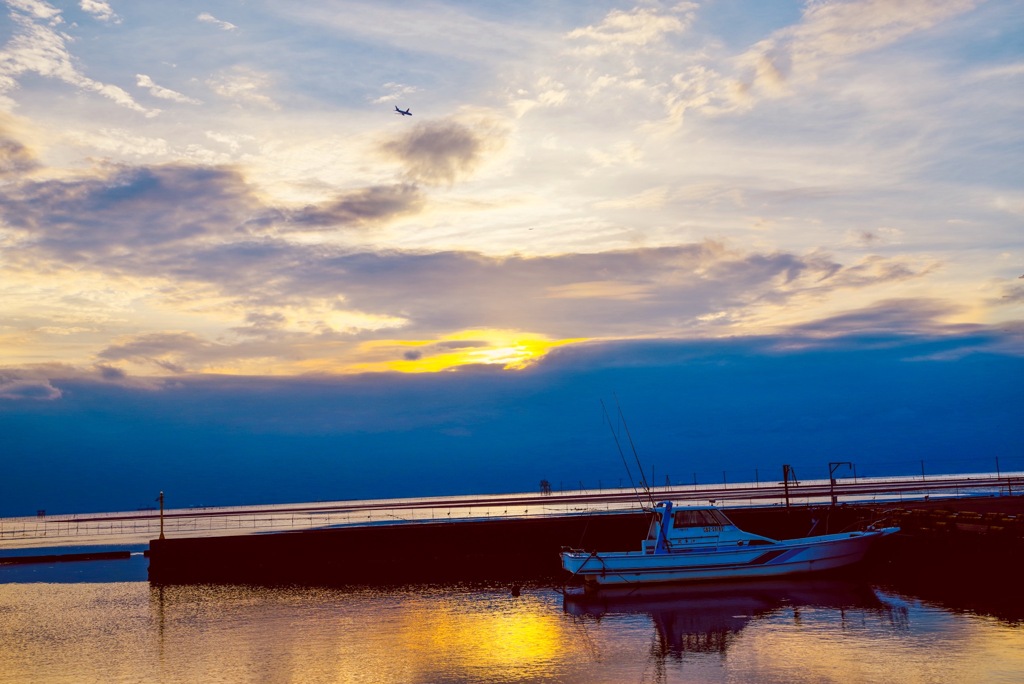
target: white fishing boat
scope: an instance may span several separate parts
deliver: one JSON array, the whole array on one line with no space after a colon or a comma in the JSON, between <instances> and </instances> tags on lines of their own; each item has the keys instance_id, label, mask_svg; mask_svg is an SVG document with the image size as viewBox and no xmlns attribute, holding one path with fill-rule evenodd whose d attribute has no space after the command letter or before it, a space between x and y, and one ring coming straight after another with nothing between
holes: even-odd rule
<instances>
[{"instance_id":1,"label":"white fishing boat","mask_svg":"<svg viewBox=\"0 0 1024 684\"><path fill-rule=\"evenodd\" d=\"M639 551L604 552L569 549L561 553L562 567L576 578L582 578L585 589L609 586L777 577L836 569L861 561L875 540L899 531L896 527L876 528L788 540L777 540L740 530L716 506L674 507L670 501L656 504L647 539L643 540Z\"/></svg>"}]
</instances>

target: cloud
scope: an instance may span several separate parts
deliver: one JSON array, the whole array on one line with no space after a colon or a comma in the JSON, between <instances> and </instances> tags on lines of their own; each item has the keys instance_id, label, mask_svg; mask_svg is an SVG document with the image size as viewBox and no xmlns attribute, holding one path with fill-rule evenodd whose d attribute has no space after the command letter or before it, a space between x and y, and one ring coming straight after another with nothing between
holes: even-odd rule
<instances>
[{"instance_id":1,"label":"cloud","mask_svg":"<svg viewBox=\"0 0 1024 684\"><path fill-rule=\"evenodd\" d=\"M825 73L852 66L858 56L890 47L973 8L974 0L910 0L896 3L879 0L824 0L806 3L799 23L782 27L735 56L724 52L722 41L733 37L730 30L712 39L699 33L688 43L669 40L692 29L698 8L688 2L669 10L655 5L610 12L600 23L568 32L566 51L531 86L522 88L516 106L520 113L536 106L585 105L603 121L628 119L645 124L640 130L669 134L679 129L686 113L697 111L710 117L746 110L762 98L779 98L796 92L795 88L816 83ZM700 8L704 23L716 21L726 10L711 3ZM812 119L836 110L841 100L807 114L791 114L801 120ZM878 88L880 84L857 82L860 88ZM870 73L858 64L855 75ZM645 122L637 109L651 113ZM802 94L813 96L814 91L807 87ZM759 129L773 124L761 121ZM851 84L844 79L846 94ZM790 106L803 106L798 100Z\"/></svg>"},{"instance_id":2,"label":"cloud","mask_svg":"<svg viewBox=\"0 0 1024 684\"><path fill-rule=\"evenodd\" d=\"M229 22L218 19L208 12L201 12L196 18L199 22L212 24L225 31L233 31L237 29L237 26Z\"/></svg>"},{"instance_id":3,"label":"cloud","mask_svg":"<svg viewBox=\"0 0 1024 684\"><path fill-rule=\"evenodd\" d=\"M125 380L127 378L127 374L121 369L115 367L98 364L96 366L96 370L100 378L107 381L117 382Z\"/></svg>"},{"instance_id":4,"label":"cloud","mask_svg":"<svg viewBox=\"0 0 1024 684\"><path fill-rule=\"evenodd\" d=\"M987 67L975 73L974 77L981 80L996 79L1010 79L1024 76L1024 62L1017 62L994 67Z\"/></svg>"},{"instance_id":5,"label":"cloud","mask_svg":"<svg viewBox=\"0 0 1024 684\"><path fill-rule=\"evenodd\" d=\"M255 312L251 312L246 315L246 320L247 326L234 328L233 331L245 336L266 336L269 334L274 334L283 329L286 322L285 316L280 313L270 313L270 314Z\"/></svg>"},{"instance_id":6,"label":"cloud","mask_svg":"<svg viewBox=\"0 0 1024 684\"><path fill-rule=\"evenodd\" d=\"M727 79L719 72L730 69L728 64L715 65L720 46L706 46L701 35L681 37L693 27L698 8L695 3L683 2L667 8L661 3L645 3L630 10L612 10L599 23L572 30L564 34L560 53L545 61L533 78L517 88L513 106L520 117L531 110L560 110L559 119L570 108L584 108L587 116L573 118L577 136L595 150L610 130L615 130L618 138L625 137L635 130L647 142L651 131L670 132L678 128L685 112L696 109L712 114L736 109ZM706 13L715 14L715 7L704 7ZM646 143L638 141L635 148L642 149ZM574 132L562 130L560 135L569 136Z\"/></svg>"},{"instance_id":7,"label":"cloud","mask_svg":"<svg viewBox=\"0 0 1024 684\"><path fill-rule=\"evenodd\" d=\"M216 93L222 97L240 104L257 105L266 109L275 110L279 109L279 105L269 96L264 93L272 84L270 76L247 67L237 66L214 75L205 82Z\"/></svg>"},{"instance_id":8,"label":"cloud","mask_svg":"<svg viewBox=\"0 0 1024 684\"><path fill-rule=\"evenodd\" d=\"M80 6L82 10L92 15L102 21L120 23L121 19L112 9L108 3L103 0L80 0Z\"/></svg>"},{"instance_id":9,"label":"cloud","mask_svg":"<svg viewBox=\"0 0 1024 684\"><path fill-rule=\"evenodd\" d=\"M856 269L848 278L844 266L819 254L747 253L709 242L682 246L541 257L494 257L468 252L415 253L395 252L339 254L312 261L303 259L304 267L285 270L272 262L293 263L298 257L292 248L267 246L261 265L233 265L224 269L233 273L278 273L273 290L248 281L249 293L259 292L269 301L281 296L324 296L340 292L354 309L407 318L411 330L436 332L475 327L539 331L556 338L579 337L698 334L710 326L728 330L729 317L713 325L701 318L721 310L736 312L816 291L822 294L843 288L865 288L898 277L914 277L914 269L883 260L869 269Z\"/></svg>"},{"instance_id":10,"label":"cloud","mask_svg":"<svg viewBox=\"0 0 1024 684\"><path fill-rule=\"evenodd\" d=\"M871 230L862 229L862 228L848 230L844 240L845 243L865 247L875 247L890 244L898 244L904 240L904 231L896 228L883 227L879 227Z\"/></svg>"},{"instance_id":11,"label":"cloud","mask_svg":"<svg viewBox=\"0 0 1024 684\"><path fill-rule=\"evenodd\" d=\"M835 287L858 288L872 284L891 283L924 276L935 270L938 266L933 262L920 266L907 261L890 259L876 255L872 255L863 258L857 262L837 271L830 284Z\"/></svg>"},{"instance_id":12,"label":"cloud","mask_svg":"<svg viewBox=\"0 0 1024 684\"><path fill-rule=\"evenodd\" d=\"M7 0L6 4L14 10L25 12L33 18L50 21L56 24L62 23L61 11L42 0Z\"/></svg>"},{"instance_id":13,"label":"cloud","mask_svg":"<svg viewBox=\"0 0 1024 684\"><path fill-rule=\"evenodd\" d=\"M389 92L385 94L370 100L372 104L381 104L401 101L405 97L421 91L421 89L417 87L394 82L389 82L384 84L383 88Z\"/></svg>"},{"instance_id":14,"label":"cloud","mask_svg":"<svg viewBox=\"0 0 1024 684\"><path fill-rule=\"evenodd\" d=\"M567 34L568 39L587 43L579 51L584 54L595 55L610 53L643 46L659 41L669 34L684 32L693 20L697 4L689 2L678 3L669 13L664 13L658 8L636 7L628 11L612 10L598 25L575 29Z\"/></svg>"},{"instance_id":15,"label":"cloud","mask_svg":"<svg viewBox=\"0 0 1024 684\"><path fill-rule=\"evenodd\" d=\"M75 180L28 182L10 187L0 215L20 236L19 260L24 267L43 257L121 274L163 278L178 285L203 283L240 306L324 306L343 297L345 311L376 319L350 324L357 331L404 324L412 335L428 336L477 327L528 330L557 338L667 334L673 336L728 329L740 312L812 293L819 297L843 289L862 289L923 276L931 267L875 256L845 265L824 254L744 251L710 241L679 246L531 257L486 255L468 251L360 251L288 241L288 233L297 229L365 228L420 210L424 200L414 185L380 186L351 191L333 200L296 210L267 207L234 168L171 165L110 169L108 174ZM313 333L337 327L321 322L305 328Z\"/></svg>"},{"instance_id":16,"label":"cloud","mask_svg":"<svg viewBox=\"0 0 1024 684\"><path fill-rule=\"evenodd\" d=\"M130 361L151 363L169 372L179 374L187 371L186 359L197 356L210 357L212 351L215 358L217 349L222 346L190 333L153 333L138 336L126 342L109 346L97 354L98 358L106 362Z\"/></svg>"},{"instance_id":17,"label":"cloud","mask_svg":"<svg viewBox=\"0 0 1024 684\"><path fill-rule=\"evenodd\" d=\"M770 96L785 94L792 79L812 80L822 71L840 60L883 48L912 34L929 29L941 22L971 9L977 4L974 0L911 0L896 3L885 0L826 0L807 4L800 23L781 30L757 44L737 59L737 64L745 74L740 79L740 89L748 94L754 91Z\"/></svg>"},{"instance_id":18,"label":"cloud","mask_svg":"<svg viewBox=\"0 0 1024 684\"><path fill-rule=\"evenodd\" d=\"M197 293L218 298L218 308L236 321L224 324L225 338L212 341L178 336L159 339L188 349L181 354L146 354L120 344L106 350L104 360L144 359L176 372L217 362L233 354L246 358L289 354L289 346L312 340L311 356L341 353L341 346L398 328L413 339L436 340L451 332L477 328L526 331L558 339L602 337L677 336L735 333L750 314L802 298L821 299L840 291L862 290L922 277L934 267L907 259L870 256L846 264L816 249L806 253L741 249L710 240L671 246L537 256L499 256L475 252L353 248L298 239L298 232L371 228L423 210L426 200L416 185L382 185L353 189L323 203L297 208L270 207L235 167L157 166L105 166L79 178L8 183L0 192L0 215L18 247L14 261L23 269L53 270L59 262L110 276L139 276L165 283L151 294L176 307L190 306ZM424 167L420 175L446 179L477 160L481 144L466 126L432 122L395 140L394 154ZM236 322L254 314L287 318L248 319L247 327ZM151 345L155 340L136 330L129 333ZM12 144L14 160L25 156Z\"/></svg>"},{"instance_id":19,"label":"cloud","mask_svg":"<svg viewBox=\"0 0 1024 684\"><path fill-rule=\"evenodd\" d=\"M992 301L991 304L999 306L1018 306L1024 303L1024 283L1012 283L1007 283L1002 286L999 298ZM1024 276L1019 277L1024 279Z\"/></svg>"},{"instance_id":20,"label":"cloud","mask_svg":"<svg viewBox=\"0 0 1024 684\"><path fill-rule=\"evenodd\" d=\"M426 200L416 186L403 184L355 189L320 204L295 209L267 206L236 169L224 166L212 167L171 164L148 166L107 166L81 178L14 183L0 188L0 217L19 237L24 250L19 257L25 265L36 256L47 255L68 263L86 263L124 273L179 275L189 273L204 280L230 282L233 278L197 272L206 258L246 258L261 262L266 258L317 260L317 250L292 247L271 236L296 231L339 229L361 229L382 225L393 219L420 211ZM31 169L31 156L14 140L0 145L0 169Z\"/></svg>"},{"instance_id":21,"label":"cloud","mask_svg":"<svg viewBox=\"0 0 1024 684\"><path fill-rule=\"evenodd\" d=\"M67 261L99 260L124 254L124 248L140 249L157 247L238 228L240 223L262 208L238 173L232 169L169 165L148 167L115 167L108 175L76 180L55 180L25 183L10 190L5 202L0 207L0 215L10 226L26 232L32 244Z\"/></svg>"},{"instance_id":22,"label":"cloud","mask_svg":"<svg viewBox=\"0 0 1024 684\"><path fill-rule=\"evenodd\" d=\"M148 76L143 74L136 74L136 82L139 87L148 89L149 93L155 97L181 103L192 104L201 104L200 101L177 92L160 86L154 83L152 79Z\"/></svg>"},{"instance_id":23,"label":"cloud","mask_svg":"<svg viewBox=\"0 0 1024 684\"><path fill-rule=\"evenodd\" d=\"M0 178L10 176L16 178L22 178L30 171L37 168L38 164L32 153L18 141L4 134L0 127Z\"/></svg>"},{"instance_id":24,"label":"cloud","mask_svg":"<svg viewBox=\"0 0 1024 684\"><path fill-rule=\"evenodd\" d=\"M21 378L6 376L0 372L0 400L11 400L20 401L24 400L39 401L53 401L61 398L62 392L51 384L49 380L43 379Z\"/></svg>"},{"instance_id":25,"label":"cloud","mask_svg":"<svg viewBox=\"0 0 1024 684\"><path fill-rule=\"evenodd\" d=\"M360 227L379 224L396 217L420 211L425 200L418 189L411 185L395 185L364 188L346 194L324 204L306 207L300 210L287 213L288 220L292 225L311 228L332 228L342 226Z\"/></svg>"},{"instance_id":26,"label":"cloud","mask_svg":"<svg viewBox=\"0 0 1024 684\"><path fill-rule=\"evenodd\" d=\"M493 128L475 129L454 120L419 122L408 132L384 143L381 148L386 155L398 160L405 166L408 178L425 183L450 183L470 173L481 163L484 152L500 147L504 140Z\"/></svg>"},{"instance_id":27,"label":"cloud","mask_svg":"<svg viewBox=\"0 0 1024 684\"><path fill-rule=\"evenodd\" d=\"M215 373L272 376L284 374L296 374L325 369L342 372L358 365L351 355L360 338L357 330L336 331L323 321L294 321L279 313L250 312L246 317L247 325L235 327L213 339L195 332L183 331L147 332L124 336L96 353L97 365L106 365L121 370L128 379L128 371L146 376ZM287 303L278 303L277 308L287 308Z\"/></svg>"},{"instance_id":28,"label":"cloud","mask_svg":"<svg viewBox=\"0 0 1024 684\"><path fill-rule=\"evenodd\" d=\"M207 138L225 146L232 152L236 152L241 148L244 143L250 143L255 140L254 136L248 135L243 135L229 134L207 130L204 134Z\"/></svg>"},{"instance_id":29,"label":"cloud","mask_svg":"<svg viewBox=\"0 0 1024 684\"><path fill-rule=\"evenodd\" d=\"M54 79L83 90L94 92L109 99L119 105L144 114L149 117L156 116L160 110L146 108L140 105L126 92L117 86L100 82L88 77L77 68L75 60L68 49L69 37L55 30L53 26L38 23L33 19L42 19L52 24L60 22L59 14L45 3L11 4L14 11L8 16L14 21L15 29L13 36L0 50L0 95L17 87L19 78L27 74L35 74L45 78Z\"/></svg>"},{"instance_id":30,"label":"cloud","mask_svg":"<svg viewBox=\"0 0 1024 684\"><path fill-rule=\"evenodd\" d=\"M167 387L166 379L162 378L131 376L122 369L102 363L82 366L50 362L30 365L18 368L0 367L0 388L6 388L9 392L9 396L0 398L35 401L42 400L68 399L67 384L72 383L85 383L89 385L128 388L139 390L152 391Z\"/></svg>"},{"instance_id":31,"label":"cloud","mask_svg":"<svg viewBox=\"0 0 1024 684\"><path fill-rule=\"evenodd\" d=\"M899 299L884 300L867 307L844 312L792 327L791 332L810 336L885 335L902 334L907 335L963 333L964 329L977 330L979 326L954 326L941 322L959 312L961 307L953 303L933 298Z\"/></svg>"},{"instance_id":32,"label":"cloud","mask_svg":"<svg viewBox=\"0 0 1024 684\"><path fill-rule=\"evenodd\" d=\"M326 4L302 3L288 7L272 5L267 8L278 15L282 24L312 26L318 31L328 30L343 44L363 46L359 50L369 58L368 66L381 64L388 54L403 61L411 59L417 64L429 64L439 57L449 64L472 65L472 70L543 51L554 34L545 26L538 37L538 27L518 21L515 12L494 12L482 5L377 3L355 2L346 4L344 13ZM407 67L393 73L411 73ZM453 72L447 72L444 80L449 80Z\"/></svg>"}]
</instances>

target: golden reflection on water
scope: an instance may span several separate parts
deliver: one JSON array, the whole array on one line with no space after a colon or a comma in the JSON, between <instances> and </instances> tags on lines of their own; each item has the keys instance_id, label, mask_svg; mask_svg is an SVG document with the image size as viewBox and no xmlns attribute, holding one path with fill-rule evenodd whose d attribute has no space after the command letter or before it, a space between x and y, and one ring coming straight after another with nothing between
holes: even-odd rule
<instances>
[{"instance_id":1,"label":"golden reflection on water","mask_svg":"<svg viewBox=\"0 0 1024 684\"><path fill-rule=\"evenodd\" d=\"M442 669L456 672L477 672L482 676L488 673L514 671L543 673L574 648L574 643L567 637L560 615L551 606L533 597L490 596L483 600L450 599L417 601L413 609L403 611L396 627L396 645L401 651L418 654L418 661L427 664L426 670Z\"/></svg>"},{"instance_id":2,"label":"golden reflection on water","mask_svg":"<svg viewBox=\"0 0 1024 684\"><path fill-rule=\"evenodd\" d=\"M526 680L544 677L563 660L575 658L576 642L568 635L557 597L429 588L413 591L376 592L308 588L278 589L210 586L152 588L140 583L114 584L42 584L0 585L0 625L5 638L0 646L0 681L131 681L208 682L212 672L224 682L398 682Z\"/></svg>"},{"instance_id":3,"label":"golden reflection on water","mask_svg":"<svg viewBox=\"0 0 1024 684\"><path fill-rule=\"evenodd\" d=\"M919 605L863 587L800 584L678 593L667 596L631 595L622 601L575 604L549 589L528 590L514 598L506 589L414 588L387 591L310 588L192 587L150 588L145 582L94 584L0 584L0 682L519 682L716 682L899 682L1024 681L1024 627L996 620Z\"/></svg>"}]
</instances>

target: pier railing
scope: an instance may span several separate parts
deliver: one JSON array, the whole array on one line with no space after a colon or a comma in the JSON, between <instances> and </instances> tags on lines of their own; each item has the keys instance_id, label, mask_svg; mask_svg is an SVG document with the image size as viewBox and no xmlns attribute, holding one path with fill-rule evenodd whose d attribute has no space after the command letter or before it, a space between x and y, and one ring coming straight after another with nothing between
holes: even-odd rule
<instances>
[{"instance_id":1,"label":"pier railing","mask_svg":"<svg viewBox=\"0 0 1024 684\"><path fill-rule=\"evenodd\" d=\"M797 506L896 501L977 495L1011 495L1024 493L1024 473L993 473L985 474L819 480L788 482L788 489L781 483L760 482L719 485L679 485L650 488L650 493L642 492L640 502L634 489L585 490L491 495L325 502L257 506L172 509L161 514L155 510L110 513L53 515L0 519L0 549L59 546L143 544L159 536L215 536L305 530L338 526L434 522L455 520L566 515L635 510L656 500L671 499L677 502L712 502L725 507L781 505Z\"/></svg>"}]
</instances>

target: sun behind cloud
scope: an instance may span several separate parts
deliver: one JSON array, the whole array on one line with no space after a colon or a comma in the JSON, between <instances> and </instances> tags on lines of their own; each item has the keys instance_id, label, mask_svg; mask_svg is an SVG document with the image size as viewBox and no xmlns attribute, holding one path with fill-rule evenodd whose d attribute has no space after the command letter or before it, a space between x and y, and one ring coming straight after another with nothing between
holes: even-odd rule
<instances>
[{"instance_id":1,"label":"sun behind cloud","mask_svg":"<svg viewBox=\"0 0 1024 684\"><path fill-rule=\"evenodd\" d=\"M359 356L387 357L355 364L345 369L349 372L396 371L406 373L424 373L456 370L462 367L483 365L500 367L506 370L520 370L539 360L554 348L586 341L585 337L553 340L543 335L514 330L475 329L456 332L433 340L380 340L364 343L359 349Z\"/></svg>"}]
</instances>

